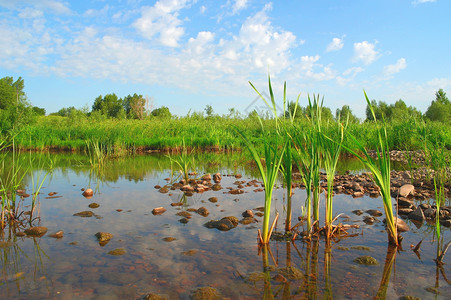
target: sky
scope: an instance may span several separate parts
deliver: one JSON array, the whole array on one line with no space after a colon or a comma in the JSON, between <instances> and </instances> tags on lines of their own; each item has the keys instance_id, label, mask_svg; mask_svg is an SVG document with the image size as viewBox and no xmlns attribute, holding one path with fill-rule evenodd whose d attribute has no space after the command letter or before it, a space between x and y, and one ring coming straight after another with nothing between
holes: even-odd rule
<instances>
[{"instance_id":1,"label":"sky","mask_svg":"<svg viewBox=\"0 0 451 300\"><path fill-rule=\"evenodd\" d=\"M366 104L363 91L371 98L391 104L400 99L424 112L433 100L438 89L451 90L451 17L451 0L292 0L266 1L244 0L165 0L155 1L133 0L73 0L0 0L0 77L11 76L24 78L27 97L34 106L43 107L48 113L55 112L64 107L91 108L96 96L114 93L120 98L135 93L148 97L153 108L167 106L173 114L182 115L195 111L200 112L209 104L217 114L227 114L232 107L245 115L262 105L248 81L253 83L260 92L268 94L268 78L270 74L277 102L282 106L283 85L286 81L288 100L294 101L300 93L300 104L305 107L308 95L318 94L325 99L323 104L334 111L347 104L358 117L364 118Z\"/></svg>"}]
</instances>

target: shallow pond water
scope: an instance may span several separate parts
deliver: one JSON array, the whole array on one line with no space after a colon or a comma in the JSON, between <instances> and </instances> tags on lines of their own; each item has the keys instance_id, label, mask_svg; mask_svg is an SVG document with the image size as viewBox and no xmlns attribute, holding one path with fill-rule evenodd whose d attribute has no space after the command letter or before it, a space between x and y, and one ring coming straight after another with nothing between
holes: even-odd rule
<instances>
[{"instance_id":1,"label":"shallow pond water","mask_svg":"<svg viewBox=\"0 0 451 300\"><path fill-rule=\"evenodd\" d=\"M291 243L271 241L268 252L259 253L257 245L257 229L261 227L261 222L238 226L225 232L204 227L205 222L232 215L240 219L245 210L264 206L264 192L254 192L255 186L243 187L245 194L229 195L227 187L236 187L236 178L228 175L242 174L241 182L259 178L253 168L241 155L203 155L196 158L196 168L199 174L220 172L223 176L221 183L223 189L186 196L178 189L161 194L154 186L168 184L165 179L173 175L168 157L152 155L111 160L102 171L89 169L86 156L67 155L49 155L55 165L53 171L46 179L39 198L39 219L32 224L48 227L48 233L42 237L19 237L14 234L21 228L6 228L0 238L0 299L60 298L65 299L137 299L151 293L173 299L189 299L199 287L213 287L223 297L231 299L259 299L272 294L275 298L312 299L316 298L355 299L380 298L397 299L403 296L411 296L423 299L449 299L451 288L447 275L451 278L451 253L445 256L443 270L438 270L433 260L436 256L437 242L434 238L434 227L426 224L418 228L407 220L411 230L402 234L404 250L397 253L387 252L387 237L382 221L369 225L363 222L364 215L358 216L351 212L356 209L383 209L381 199L368 197L356 198L346 195L335 195L334 214L343 213L350 218L339 218L340 222L361 226L348 232L355 235L335 241L328 248L322 239L308 243L298 240ZM281 216L275 230L283 231L284 189L275 189L272 213L279 212ZM305 200L305 190L295 189L293 199L293 220L302 214L301 206ZM205 217L193 211L187 224L180 223L178 213L200 207L208 209L209 215ZM94 236L98 232L110 232L114 237L102 247ZM354 259L366 255L375 258L379 264L366 266L356 263ZM92 187L96 192L91 199L83 198L81 188ZM409 248L423 239L420 258ZM445 243L451 239L451 230L441 227ZM92 211L94 216L85 218L73 215L82 211ZM160 215L152 215L152 208L165 207L167 211ZM65 235L58 239L49 236L61 229ZM22 209L27 210L30 200L26 198ZM344 169L355 164L343 163ZM182 206L170 206L176 202L181 202ZM25 181L29 190L30 176ZM99 208L88 207L95 202ZM54 196L47 195L56 192Z\"/></svg>"}]
</instances>

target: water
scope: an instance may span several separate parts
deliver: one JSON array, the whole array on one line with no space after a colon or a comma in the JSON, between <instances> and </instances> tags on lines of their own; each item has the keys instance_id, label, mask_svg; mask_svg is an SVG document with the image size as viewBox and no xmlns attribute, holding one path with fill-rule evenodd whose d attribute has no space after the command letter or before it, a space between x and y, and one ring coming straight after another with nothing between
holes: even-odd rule
<instances>
[{"instance_id":1,"label":"water","mask_svg":"<svg viewBox=\"0 0 451 300\"><path fill-rule=\"evenodd\" d=\"M348 231L354 235L331 243L331 248L326 247L324 240L308 243L297 240L293 243L271 241L269 256L259 255L256 239L261 222L247 225L240 224L232 230L224 232L202 226L209 220L218 220L226 216L234 216L240 219L243 211L263 206L264 192L253 192L255 186L243 188L247 192L240 195L227 194L227 187L235 187L236 177L223 175L222 190L205 192L185 198L178 189L162 195L154 186L167 184L165 179L171 175L169 160L163 156L141 156L110 161L103 172L93 171L87 166L87 157L72 155L52 155L56 169L47 178L41 191L39 210L40 221L33 224L48 227L48 233L41 238L18 237L7 227L0 238L0 299L44 298L79 299L137 299L152 292L171 299L188 299L198 287L214 287L222 296L232 299L260 299L270 294L279 299L291 297L295 299L312 298L359 299L381 297L393 299L408 295L425 299L447 299L451 293L451 287L445 278L451 274L451 254L445 255L443 271L438 270L434 261L437 246L432 226L424 225L419 228L407 221L412 231L403 234L403 250L394 256L387 255L387 236L381 221L370 226L362 222L363 217L350 213L356 209L378 209L383 211L381 199L365 197L356 199L346 195L335 195L334 212L348 214L347 224L358 224L361 228ZM242 174L246 182L256 178L257 174L241 155L204 155L196 159L197 169L200 173ZM276 230L283 231L284 189L277 189L274 194L273 209L281 214ZM210 213L206 218L192 211L188 224L182 224L177 212L204 206ZM301 204L305 199L305 191L296 189L293 198L293 224L301 213ZM378 260L378 266L363 266L355 263L354 258L368 254ZM113 239L102 248L94 235L100 231L112 233ZM97 191L91 199L83 198L81 189L89 186ZM77 217L73 214L86 210L94 211L95 216L88 218ZM409 248L422 240L421 259ZM301 276L290 278L286 273L287 266L300 272ZM162 206L168 210L162 215L152 215L151 209ZM48 235L59 230L64 230L64 237L56 240ZM119 248L125 249L125 255L115 256L108 253ZM445 242L451 239L450 229L442 228ZM57 192L58 198L46 199L49 192ZM94 202L101 205L94 210L87 206ZM184 206L172 207L171 203L181 201ZM278 274L282 274L288 281L280 283ZM218 203L209 202L209 197L218 197ZM28 197L22 209L27 210L30 201ZM359 249L355 246L367 246L368 250ZM164 241L169 236L174 241ZM24 182L31 182L28 175Z\"/></svg>"}]
</instances>

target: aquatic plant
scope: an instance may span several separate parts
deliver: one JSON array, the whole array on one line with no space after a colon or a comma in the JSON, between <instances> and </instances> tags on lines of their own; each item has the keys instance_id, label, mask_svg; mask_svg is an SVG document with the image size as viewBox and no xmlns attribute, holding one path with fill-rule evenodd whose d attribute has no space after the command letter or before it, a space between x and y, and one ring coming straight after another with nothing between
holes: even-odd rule
<instances>
[{"instance_id":1,"label":"aquatic plant","mask_svg":"<svg viewBox=\"0 0 451 300\"><path fill-rule=\"evenodd\" d=\"M377 142L376 151L377 159L373 159L366 149L352 134L348 134L354 142L358 150L358 152L348 147L344 147L361 161L371 172L376 185L380 188L386 217L386 225L390 242L397 246L399 244L398 240L397 223L393 211L393 206L391 196L390 174L391 170L390 161L387 132L384 120L382 120L382 124L376 120L375 112L365 91L364 92L365 98L373 116L373 121L374 126L377 130Z\"/></svg>"},{"instance_id":2,"label":"aquatic plant","mask_svg":"<svg viewBox=\"0 0 451 300\"><path fill-rule=\"evenodd\" d=\"M344 137L344 131L346 127L346 123L344 126L338 122L337 126L339 133L340 141L334 141L329 138L325 136L321 136L321 156L325 171L326 171L327 185L326 199L325 212L325 222L326 236L329 238L332 232L333 212L333 195L334 193L333 188L336 169L343 143Z\"/></svg>"},{"instance_id":3,"label":"aquatic plant","mask_svg":"<svg viewBox=\"0 0 451 300\"><path fill-rule=\"evenodd\" d=\"M185 181L186 185L188 183L189 179L189 175L190 171L195 169L194 157L191 155L192 151L188 152L184 139L183 139L181 152L180 156L176 157L170 156L172 155L167 155L171 163L171 176L173 173L173 163L178 167L180 174Z\"/></svg>"},{"instance_id":4,"label":"aquatic plant","mask_svg":"<svg viewBox=\"0 0 451 300\"><path fill-rule=\"evenodd\" d=\"M270 142L268 139L266 134L263 134L264 163L262 163L261 158L251 140L241 131L235 127L235 130L244 142L258 168L261 178L262 178L265 191L264 216L262 232L261 236L258 241L262 244L268 244L272 233L269 229L269 223L271 208L272 194L284 156L287 145L287 141L280 142L281 138L278 136L275 137L275 141ZM270 78L268 75L268 81L271 105L267 101L257 89L249 82L250 84L260 97L273 112L275 116L275 120L276 128L278 125L278 121L276 105ZM262 131L266 130L261 122Z\"/></svg>"}]
</instances>

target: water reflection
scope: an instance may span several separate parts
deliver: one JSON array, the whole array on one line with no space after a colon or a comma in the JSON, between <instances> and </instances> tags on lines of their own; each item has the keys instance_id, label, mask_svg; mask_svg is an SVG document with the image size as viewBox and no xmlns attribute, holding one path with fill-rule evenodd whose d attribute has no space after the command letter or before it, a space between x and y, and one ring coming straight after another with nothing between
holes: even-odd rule
<instances>
[{"instance_id":1,"label":"water reflection","mask_svg":"<svg viewBox=\"0 0 451 300\"><path fill-rule=\"evenodd\" d=\"M213 287L227 298L272 299L330 299L397 298L407 295L423 298L432 296L425 288L437 286L443 299L451 289L444 273L451 262L446 255L443 271L434 264L436 245L425 241L422 246L422 262L410 251L394 253L388 251L383 223L365 224L361 217L350 213L355 209L376 209L382 205L379 199L364 197L356 199L346 195L336 195L334 211L350 215L348 223L361 225L359 229L350 230L351 237L333 240L328 245L323 239L270 242L270 246L258 255L256 232L261 226L261 217L256 217L257 223L241 224L229 231L224 232L203 226L206 222L232 216L240 219L244 210L254 210L264 204L263 192L254 192L255 187L243 185L244 194L230 195L228 187L235 187L236 177L224 175L241 173L246 181L258 178L252 166L241 156L214 155L199 156L196 165L199 174L220 172L223 176L221 190L188 195L177 189L162 193L153 187L167 185L166 178L170 177L170 163L165 157L143 156L115 159L105 165L103 174L91 174L86 157L75 155L53 155L55 170L43 186L41 198L40 225L48 227L49 232L64 231L64 237L58 240L45 236L41 238L23 238L15 235L22 227L6 227L0 242L2 258L0 262L2 271L0 293L11 298L89 298L106 297L110 299L139 298L150 293L166 296L170 299L189 299L192 291L201 286ZM410 221L411 232L404 234L405 243L415 244L423 238L428 242L433 232L428 223L418 229ZM356 256L369 254L385 264L377 266L358 266L353 261ZM305 191L296 189L293 198L293 217L297 218L303 213L300 205L305 199ZM279 188L274 191L273 211L283 211L285 189ZM86 188L90 182L100 182L99 192L88 200L81 195L81 188ZM111 241L102 248L94 235L100 231L113 234ZM180 223L178 213L193 210L187 224ZM78 217L73 214L88 210L101 218ZM194 212L202 206L209 210L209 216L203 216ZM167 211L160 215L152 215L151 210L163 206ZM108 253L122 247L126 253L117 257ZM354 250L357 245L367 245L372 250ZM60 198L45 197L49 192L57 192ZM448 229L442 234L448 241L451 235ZM97 208L88 207L93 202L99 204ZM30 199L25 199L24 206L30 205ZM31 181L25 179L25 189ZM396 269L396 276L389 276Z\"/></svg>"}]
</instances>

